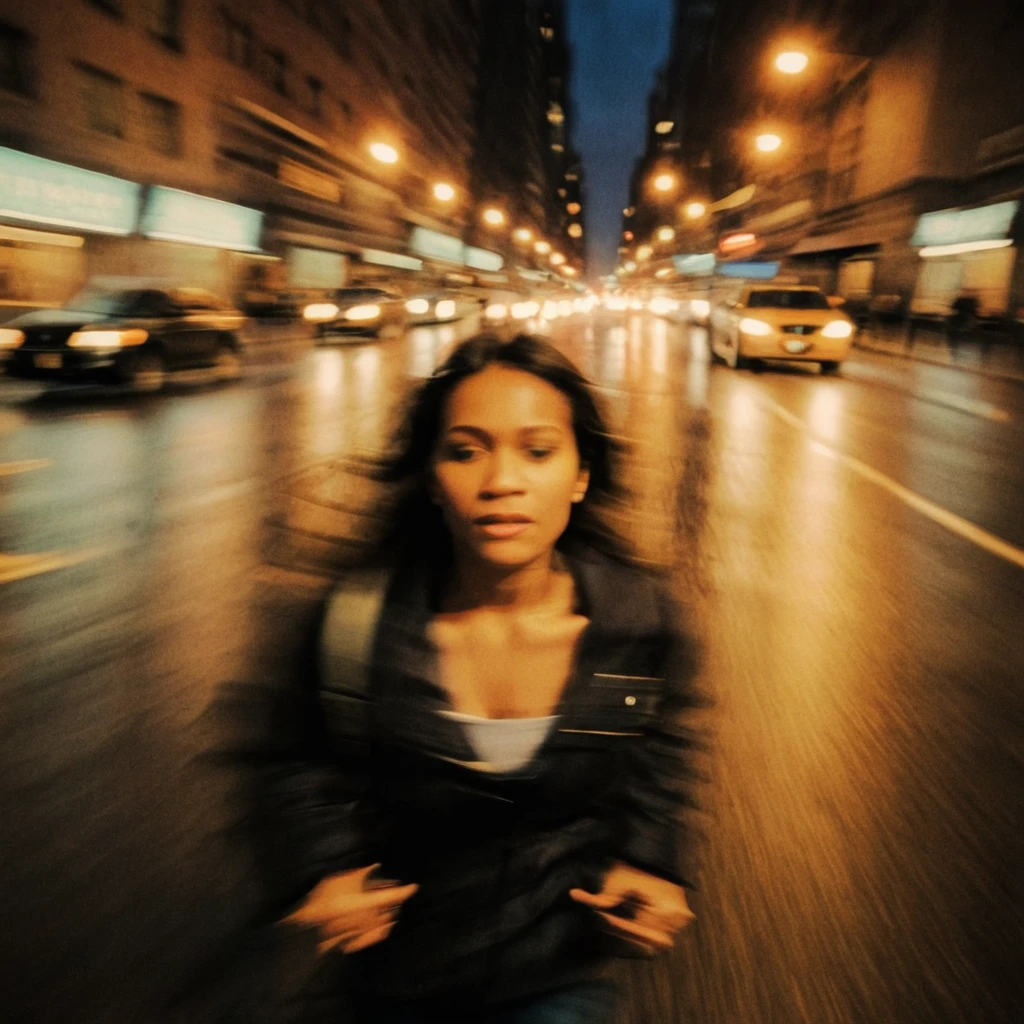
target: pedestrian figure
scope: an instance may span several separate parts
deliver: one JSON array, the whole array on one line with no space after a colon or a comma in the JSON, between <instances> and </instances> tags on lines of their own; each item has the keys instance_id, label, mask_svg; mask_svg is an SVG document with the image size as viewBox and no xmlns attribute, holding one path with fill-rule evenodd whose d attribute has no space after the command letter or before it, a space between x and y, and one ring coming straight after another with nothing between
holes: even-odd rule
<instances>
[{"instance_id":1,"label":"pedestrian figure","mask_svg":"<svg viewBox=\"0 0 1024 1024\"><path fill-rule=\"evenodd\" d=\"M541 338L479 336L463 343L412 397L395 452L381 475L399 488L374 558L338 586L320 611L296 679L292 707L302 712L292 729L280 718L277 746L262 758L258 783L288 909L285 925L315 930L322 955L343 962L365 1021L590 1024L614 1020L614 991L606 976L610 956L650 956L667 949L693 916L687 901L694 841L682 813L692 806L697 746L694 651L660 582L628 561L623 543L601 525L600 509L614 498L612 444L589 386L569 361Z\"/></svg>"}]
</instances>

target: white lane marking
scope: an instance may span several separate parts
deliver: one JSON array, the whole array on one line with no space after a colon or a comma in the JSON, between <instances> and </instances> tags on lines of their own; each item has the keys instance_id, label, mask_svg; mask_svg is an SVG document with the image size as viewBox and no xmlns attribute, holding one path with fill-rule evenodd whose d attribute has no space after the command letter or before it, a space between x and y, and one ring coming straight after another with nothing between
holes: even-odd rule
<instances>
[{"instance_id":1,"label":"white lane marking","mask_svg":"<svg viewBox=\"0 0 1024 1024\"><path fill-rule=\"evenodd\" d=\"M25 460L0 463L0 477L8 476L37 470L47 468L53 464L53 459L36 459L34 460Z\"/></svg>"},{"instance_id":2,"label":"white lane marking","mask_svg":"<svg viewBox=\"0 0 1024 1024\"><path fill-rule=\"evenodd\" d=\"M13 555L0 553L0 584L6 583L78 565L95 557L101 553L100 548L71 553L53 552Z\"/></svg>"},{"instance_id":3,"label":"white lane marking","mask_svg":"<svg viewBox=\"0 0 1024 1024\"><path fill-rule=\"evenodd\" d=\"M905 394L917 399L995 422L1004 423L1012 422L1014 417L1011 412L986 401L968 398L947 391L904 387L901 383L888 379L881 375L863 372L863 368L855 365L844 366L843 375L850 380L859 380L865 383L880 385Z\"/></svg>"},{"instance_id":4,"label":"white lane marking","mask_svg":"<svg viewBox=\"0 0 1024 1024\"><path fill-rule=\"evenodd\" d=\"M952 532L991 553L1024 569L1024 551L1006 541L923 497L858 459L838 451L814 437L814 432L805 422L772 399L762 396L768 408L782 420L811 436L812 449L846 466L859 475L887 491L928 518Z\"/></svg>"}]
</instances>

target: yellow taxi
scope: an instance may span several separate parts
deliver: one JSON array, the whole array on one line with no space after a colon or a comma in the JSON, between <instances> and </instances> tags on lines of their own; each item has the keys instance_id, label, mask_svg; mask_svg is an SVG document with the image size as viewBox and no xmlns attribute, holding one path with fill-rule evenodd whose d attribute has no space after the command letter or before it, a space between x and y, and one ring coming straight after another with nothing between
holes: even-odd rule
<instances>
[{"instance_id":1,"label":"yellow taxi","mask_svg":"<svg viewBox=\"0 0 1024 1024\"><path fill-rule=\"evenodd\" d=\"M810 286L762 284L746 286L735 299L718 304L711 312L709 324L710 343L713 354L733 368L742 368L761 360L792 360L818 362L823 373L835 373L849 354L855 331L855 324L849 317L835 309L821 290Z\"/></svg>"}]
</instances>

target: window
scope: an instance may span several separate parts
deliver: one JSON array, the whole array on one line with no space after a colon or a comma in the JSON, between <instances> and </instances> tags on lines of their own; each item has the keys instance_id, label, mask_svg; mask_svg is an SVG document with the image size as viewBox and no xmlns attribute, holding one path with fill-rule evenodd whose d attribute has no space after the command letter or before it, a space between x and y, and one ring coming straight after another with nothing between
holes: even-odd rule
<instances>
[{"instance_id":1,"label":"window","mask_svg":"<svg viewBox=\"0 0 1024 1024\"><path fill-rule=\"evenodd\" d=\"M306 80L308 93L307 110L314 116L320 118L323 113L323 82L312 76L307 76Z\"/></svg>"},{"instance_id":2,"label":"window","mask_svg":"<svg viewBox=\"0 0 1024 1024\"><path fill-rule=\"evenodd\" d=\"M147 147L166 156L176 157L181 154L181 126L180 107L175 101L151 94L141 94L144 114L144 130Z\"/></svg>"},{"instance_id":3,"label":"window","mask_svg":"<svg viewBox=\"0 0 1024 1024\"><path fill-rule=\"evenodd\" d=\"M120 138L124 138L124 95L123 82L118 78L104 71L85 65L79 65L80 86L86 126L92 130Z\"/></svg>"},{"instance_id":4,"label":"window","mask_svg":"<svg viewBox=\"0 0 1024 1024\"><path fill-rule=\"evenodd\" d=\"M33 80L32 41L28 34L16 27L0 23L0 89L28 96L33 94Z\"/></svg>"},{"instance_id":5,"label":"window","mask_svg":"<svg viewBox=\"0 0 1024 1024\"><path fill-rule=\"evenodd\" d=\"M264 71L267 82L275 91L282 95L287 95L287 61L285 55L279 50L269 49L265 51Z\"/></svg>"},{"instance_id":6,"label":"window","mask_svg":"<svg viewBox=\"0 0 1024 1024\"><path fill-rule=\"evenodd\" d=\"M154 37L167 44L177 46L179 41L180 0L143 0L143 22Z\"/></svg>"},{"instance_id":7,"label":"window","mask_svg":"<svg viewBox=\"0 0 1024 1024\"><path fill-rule=\"evenodd\" d=\"M243 68L250 68L253 63L253 43L251 29L224 11L223 16L223 24L225 35L225 53L227 58L231 63Z\"/></svg>"}]
</instances>

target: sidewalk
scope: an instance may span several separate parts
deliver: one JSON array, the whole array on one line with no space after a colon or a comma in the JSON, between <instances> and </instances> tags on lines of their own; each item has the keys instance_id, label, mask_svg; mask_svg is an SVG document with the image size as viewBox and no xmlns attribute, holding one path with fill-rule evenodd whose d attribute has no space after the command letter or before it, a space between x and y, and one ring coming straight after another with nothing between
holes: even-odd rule
<instances>
[{"instance_id":1,"label":"sidewalk","mask_svg":"<svg viewBox=\"0 0 1024 1024\"><path fill-rule=\"evenodd\" d=\"M882 324L863 328L856 336L854 344L857 349L953 368L993 378L1024 383L1024 344L982 334L975 333L951 345L942 333L917 330L909 344L906 326L902 324Z\"/></svg>"}]
</instances>

